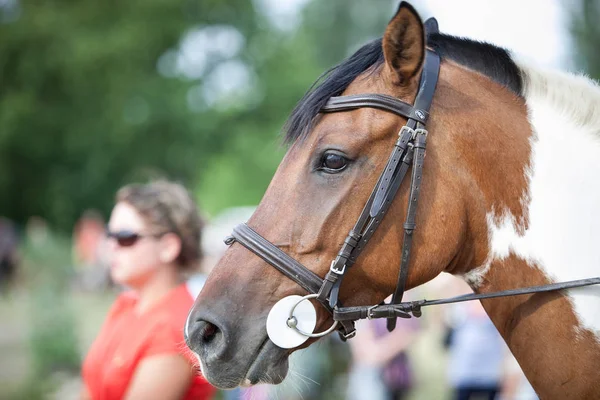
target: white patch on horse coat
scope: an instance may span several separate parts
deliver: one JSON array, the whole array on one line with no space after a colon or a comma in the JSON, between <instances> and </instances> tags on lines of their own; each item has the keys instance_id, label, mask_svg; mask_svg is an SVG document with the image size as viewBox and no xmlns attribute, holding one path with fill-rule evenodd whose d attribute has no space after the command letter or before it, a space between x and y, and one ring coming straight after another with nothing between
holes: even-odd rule
<instances>
[{"instance_id":1,"label":"white patch on horse coat","mask_svg":"<svg viewBox=\"0 0 600 400\"><path fill-rule=\"evenodd\" d=\"M502 219L494 218L494 210L489 210L487 219L490 236L490 253L486 264L466 275L465 279L476 286L480 284L492 261L504 259L511 252L543 271L552 282L559 282L600 276L600 88L588 78L553 71L549 72L518 63L523 73L525 83L524 92L533 133L531 140L532 152L527 178L529 182L528 192L523 194L523 200L527 206L529 225L524 234L519 234L514 216L507 210L501 210ZM600 285L582 288L570 289L569 295L581 325L579 329L589 329L600 336Z\"/></svg>"}]
</instances>

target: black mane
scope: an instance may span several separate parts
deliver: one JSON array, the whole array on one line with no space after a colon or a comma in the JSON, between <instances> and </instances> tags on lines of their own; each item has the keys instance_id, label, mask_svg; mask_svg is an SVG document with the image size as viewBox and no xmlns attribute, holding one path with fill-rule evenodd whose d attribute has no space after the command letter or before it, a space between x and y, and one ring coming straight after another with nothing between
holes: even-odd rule
<instances>
[{"instance_id":1,"label":"black mane","mask_svg":"<svg viewBox=\"0 0 600 400\"><path fill-rule=\"evenodd\" d=\"M360 75L368 70L375 71L384 61L381 37L368 43L351 56L319 77L309 90L297 104L290 115L284 127L285 135L285 143L291 143L306 136L311 129L314 119L330 97L341 95L346 88ZM518 95L522 95L522 79L520 71L507 50L491 44L443 34L435 33L427 36L427 45L436 51L442 59L449 59L487 76L496 82L506 87Z\"/></svg>"}]
</instances>

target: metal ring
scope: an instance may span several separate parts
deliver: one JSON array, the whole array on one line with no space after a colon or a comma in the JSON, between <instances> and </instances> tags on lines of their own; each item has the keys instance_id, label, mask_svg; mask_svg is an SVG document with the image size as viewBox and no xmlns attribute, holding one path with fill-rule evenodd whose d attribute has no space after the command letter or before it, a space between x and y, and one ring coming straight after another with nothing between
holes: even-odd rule
<instances>
[{"instance_id":1,"label":"metal ring","mask_svg":"<svg viewBox=\"0 0 600 400\"><path fill-rule=\"evenodd\" d=\"M309 299L318 297L318 294L310 294L303 297L294 305L290 311L290 315L286 323L291 329L293 329L302 335L309 337L314 338L322 337L332 332L336 328L339 323L340 322L336 320L330 328L322 332L318 333L308 333L303 331L297 327L297 318L293 315L296 308L301 302ZM296 321L296 324L290 324L290 320Z\"/></svg>"}]
</instances>

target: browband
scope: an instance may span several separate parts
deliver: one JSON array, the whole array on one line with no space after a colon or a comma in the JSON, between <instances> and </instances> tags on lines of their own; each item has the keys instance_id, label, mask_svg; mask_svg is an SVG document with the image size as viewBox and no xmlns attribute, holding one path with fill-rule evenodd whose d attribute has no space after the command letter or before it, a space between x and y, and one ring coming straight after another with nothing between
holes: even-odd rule
<instances>
[{"instance_id":1,"label":"browband","mask_svg":"<svg viewBox=\"0 0 600 400\"><path fill-rule=\"evenodd\" d=\"M425 110L418 109L407 103L403 102L392 96L381 94L364 94L362 95L334 96L330 98L326 104L322 107L321 112L326 113L350 110L353 110L358 108L369 107L391 112L409 119L413 119L421 123L425 124L429 113Z\"/></svg>"}]
</instances>

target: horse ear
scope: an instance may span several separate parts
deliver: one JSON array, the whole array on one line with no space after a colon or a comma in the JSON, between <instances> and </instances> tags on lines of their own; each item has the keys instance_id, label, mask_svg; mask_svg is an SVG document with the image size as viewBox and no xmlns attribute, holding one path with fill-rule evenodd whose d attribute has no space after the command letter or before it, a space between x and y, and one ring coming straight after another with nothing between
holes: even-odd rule
<instances>
[{"instance_id":1,"label":"horse ear","mask_svg":"<svg viewBox=\"0 0 600 400\"><path fill-rule=\"evenodd\" d=\"M388 25L384 34L382 43L385 60L387 65L394 75L394 82L402 86L408 85L411 79L419 74L423 65L425 50L425 32L423 24L419 16L414 8L406 2L402 1L400 4L397 12Z\"/></svg>"}]
</instances>

